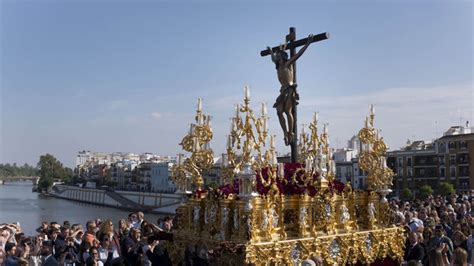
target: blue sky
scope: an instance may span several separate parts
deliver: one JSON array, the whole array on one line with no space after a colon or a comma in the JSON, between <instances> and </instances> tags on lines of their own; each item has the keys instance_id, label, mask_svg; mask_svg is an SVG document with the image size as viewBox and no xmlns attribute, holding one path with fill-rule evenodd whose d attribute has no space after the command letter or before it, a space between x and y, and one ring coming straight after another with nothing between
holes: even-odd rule
<instances>
[{"instance_id":1,"label":"blue sky","mask_svg":"<svg viewBox=\"0 0 474 266\"><path fill-rule=\"evenodd\" d=\"M173 155L179 152L179 143L193 117L196 99L202 96L204 109L213 116L215 135L212 145L217 154L223 151L233 104L241 100L244 85L249 84L255 108L264 100L270 107L278 95L279 86L274 67L269 58L260 57L259 50L281 43L290 26L296 27L300 39L311 33L330 32L331 39L312 44L298 63L298 80L300 97L299 125L309 120L313 111L319 111L321 121L328 122L332 147L343 147L348 139L357 132L362 125L370 103L376 104L378 127L391 148L399 148L409 139L432 139L449 127L473 119L474 100L473 89L473 5L471 1L349 1L295 2L289 8L286 2L258 1L12 1L2 0L1 5L1 27L0 162L36 163L42 153L51 153L67 165L73 165L76 152L80 150L146 152ZM284 146L274 109L270 109L270 131L278 135L278 146L283 153L289 150Z\"/></svg>"}]
</instances>

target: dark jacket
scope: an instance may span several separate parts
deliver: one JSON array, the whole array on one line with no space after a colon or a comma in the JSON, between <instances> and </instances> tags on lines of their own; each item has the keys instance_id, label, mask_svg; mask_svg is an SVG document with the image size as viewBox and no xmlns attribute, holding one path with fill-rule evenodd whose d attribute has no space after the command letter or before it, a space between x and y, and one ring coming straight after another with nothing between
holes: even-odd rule
<instances>
[{"instance_id":1,"label":"dark jacket","mask_svg":"<svg viewBox=\"0 0 474 266\"><path fill-rule=\"evenodd\" d=\"M425 255L424 249L418 242L415 246L411 245L407 246L406 250L405 251L404 260L407 261L415 260L416 261L422 261Z\"/></svg>"},{"instance_id":2,"label":"dark jacket","mask_svg":"<svg viewBox=\"0 0 474 266\"><path fill-rule=\"evenodd\" d=\"M59 264L55 257L54 256L50 256L43 262L42 266L59 266Z\"/></svg>"}]
</instances>

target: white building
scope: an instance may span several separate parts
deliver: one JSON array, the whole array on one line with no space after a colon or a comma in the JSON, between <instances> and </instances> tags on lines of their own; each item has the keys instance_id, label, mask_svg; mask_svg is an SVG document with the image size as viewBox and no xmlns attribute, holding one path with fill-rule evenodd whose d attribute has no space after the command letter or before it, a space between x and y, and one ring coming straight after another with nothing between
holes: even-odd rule
<instances>
[{"instance_id":1,"label":"white building","mask_svg":"<svg viewBox=\"0 0 474 266\"><path fill-rule=\"evenodd\" d=\"M83 151L79 151L76 157L76 168L85 164L91 160L91 157L92 155L90 151L86 151L84 149Z\"/></svg>"},{"instance_id":2,"label":"white building","mask_svg":"<svg viewBox=\"0 0 474 266\"><path fill-rule=\"evenodd\" d=\"M158 192L175 192L176 188L175 184L171 180L171 170L172 164L167 162L163 162L161 163L156 163L150 164L150 177L151 191Z\"/></svg>"}]
</instances>

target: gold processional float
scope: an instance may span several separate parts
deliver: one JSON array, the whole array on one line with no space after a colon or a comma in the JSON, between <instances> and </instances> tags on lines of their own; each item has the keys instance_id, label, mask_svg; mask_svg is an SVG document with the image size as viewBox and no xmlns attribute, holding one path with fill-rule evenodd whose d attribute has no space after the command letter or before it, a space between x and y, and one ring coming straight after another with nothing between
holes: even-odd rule
<instances>
[{"instance_id":1,"label":"gold processional float","mask_svg":"<svg viewBox=\"0 0 474 266\"><path fill-rule=\"evenodd\" d=\"M190 155L186 159L182 153L172 171L173 178L183 199L182 204L177 208L173 241L167 248L175 266L185 259L186 252L193 251L202 259L206 260L212 265L300 265L303 260L320 256L326 265L367 264L389 260L395 263L403 258L405 238L403 229L393 223L392 215L386 197L391 191L393 173L386 165L386 145L374 125L375 114L373 104L364 126L358 134L361 143L359 160L360 168L367 173L367 188L363 190L352 189L350 183L344 184L335 180L335 165L329 145L327 124L323 125L322 133L318 133L318 113L314 115L307 134L303 128L298 145L301 152L297 163L278 163L275 147L275 136L269 134L266 105L262 104L261 115L256 114L250 106L249 90L246 86L243 104L237 105L227 141L227 153L222 155L222 185L217 189L204 190L203 173L212 168L214 156L209 144L213 135L209 116L203 113L201 99L199 99L195 121L180 144Z\"/></svg>"}]
</instances>

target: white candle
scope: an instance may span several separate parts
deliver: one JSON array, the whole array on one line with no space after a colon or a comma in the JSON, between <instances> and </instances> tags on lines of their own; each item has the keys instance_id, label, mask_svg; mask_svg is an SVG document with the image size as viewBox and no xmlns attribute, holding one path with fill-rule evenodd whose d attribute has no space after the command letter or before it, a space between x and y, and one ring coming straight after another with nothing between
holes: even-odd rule
<instances>
[{"instance_id":1,"label":"white candle","mask_svg":"<svg viewBox=\"0 0 474 266\"><path fill-rule=\"evenodd\" d=\"M278 170L279 174L277 174L281 177L284 177L284 165L283 163L279 163L278 166Z\"/></svg>"},{"instance_id":2,"label":"white candle","mask_svg":"<svg viewBox=\"0 0 474 266\"><path fill-rule=\"evenodd\" d=\"M271 135L270 140L270 148L274 149L275 147L275 135Z\"/></svg>"},{"instance_id":3,"label":"white candle","mask_svg":"<svg viewBox=\"0 0 474 266\"><path fill-rule=\"evenodd\" d=\"M263 118L263 131L266 132L268 131L267 119L265 118Z\"/></svg>"},{"instance_id":4,"label":"white candle","mask_svg":"<svg viewBox=\"0 0 474 266\"><path fill-rule=\"evenodd\" d=\"M235 115L235 117L239 117L239 115L240 109L239 111L239 106L240 105L236 104Z\"/></svg>"},{"instance_id":5,"label":"white candle","mask_svg":"<svg viewBox=\"0 0 474 266\"><path fill-rule=\"evenodd\" d=\"M305 134L305 125L303 125L302 128L302 132L301 133L303 137Z\"/></svg>"},{"instance_id":6,"label":"white candle","mask_svg":"<svg viewBox=\"0 0 474 266\"><path fill-rule=\"evenodd\" d=\"M202 111L202 99L200 98L198 98L197 106L197 110L200 111Z\"/></svg>"},{"instance_id":7,"label":"white candle","mask_svg":"<svg viewBox=\"0 0 474 266\"><path fill-rule=\"evenodd\" d=\"M373 115L375 114L375 109L374 104L371 104L370 107L370 114Z\"/></svg>"},{"instance_id":8,"label":"white candle","mask_svg":"<svg viewBox=\"0 0 474 266\"><path fill-rule=\"evenodd\" d=\"M233 118L232 123L231 131L236 131L237 129L237 119L235 118Z\"/></svg>"},{"instance_id":9,"label":"white candle","mask_svg":"<svg viewBox=\"0 0 474 266\"><path fill-rule=\"evenodd\" d=\"M190 135L194 135L195 131L195 125L193 124L191 124L190 131Z\"/></svg>"},{"instance_id":10,"label":"white candle","mask_svg":"<svg viewBox=\"0 0 474 266\"><path fill-rule=\"evenodd\" d=\"M261 107L262 117L266 117L267 115L267 108L265 103L262 103Z\"/></svg>"},{"instance_id":11,"label":"white candle","mask_svg":"<svg viewBox=\"0 0 474 266\"><path fill-rule=\"evenodd\" d=\"M318 112L314 112L313 117L314 124L315 123L317 123L318 119Z\"/></svg>"},{"instance_id":12,"label":"white candle","mask_svg":"<svg viewBox=\"0 0 474 266\"><path fill-rule=\"evenodd\" d=\"M195 137L194 140L194 151L198 151L199 149L199 141L197 137Z\"/></svg>"},{"instance_id":13,"label":"white candle","mask_svg":"<svg viewBox=\"0 0 474 266\"><path fill-rule=\"evenodd\" d=\"M327 124L326 122L323 126L323 131L326 135L327 133Z\"/></svg>"},{"instance_id":14,"label":"white candle","mask_svg":"<svg viewBox=\"0 0 474 266\"><path fill-rule=\"evenodd\" d=\"M206 124L207 126L211 126L211 117L209 114L207 117Z\"/></svg>"},{"instance_id":15,"label":"white candle","mask_svg":"<svg viewBox=\"0 0 474 266\"><path fill-rule=\"evenodd\" d=\"M230 149L232 148L232 136L230 135L228 135L227 142L227 148Z\"/></svg>"},{"instance_id":16,"label":"white candle","mask_svg":"<svg viewBox=\"0 0 474 266\"><path fill-rule=\"evenodd\" d=\"M277 156L275 151L273 149L272 154L272 165L275 166L278 164L277 160Z\"/></svg>"},{"instance_id":17,"label":"white candle","mask_svg":"<svg viewBox=\"0 0 474 266\"><path fill-rule=\"evenodd\" d=\"M245 86L244 89L245 99L250 99L250 91L248 86Z\"/></svg>"},{"instance_id":18,"label":"white candle","mask_svg":"<svg viewBox=\"0 0 474 266\"><path fill-rule=\"evenodd\" d=\"M198 125L202 125L203 121L203 117L202 113L199 113L198 116L198 120L197 121Z\"/></svg>"},{"instance_id":19,"label":"white candle","mask_svg":"<svg viewBox=\"0 0 474 266\"><path fill-rule=\"evenodd\" d=\"M182 164L182 154L178 154L178 158L177 162L178 166L181 166Z\"/></svg>"},{"instance_id":20,"label":"white candle","mask_svg":"<svg viewBox=\"0 0 474 266\"><path fill-rule=\"evenodd\" d=\"M366 117L365 122L365 127L368 128L369 126L369 119L370 118Z\"/></svg>"},{"instance_id":21,"label":"white candle","mask_svg":"<svg viewBox=\"0 0 474 266\"><path fill-rule=\"evenodd\" d=\"M311 163L310 159L306 159L305 162L305 171L309 173L311 170Z\"/></svg>"}]
</instances>

